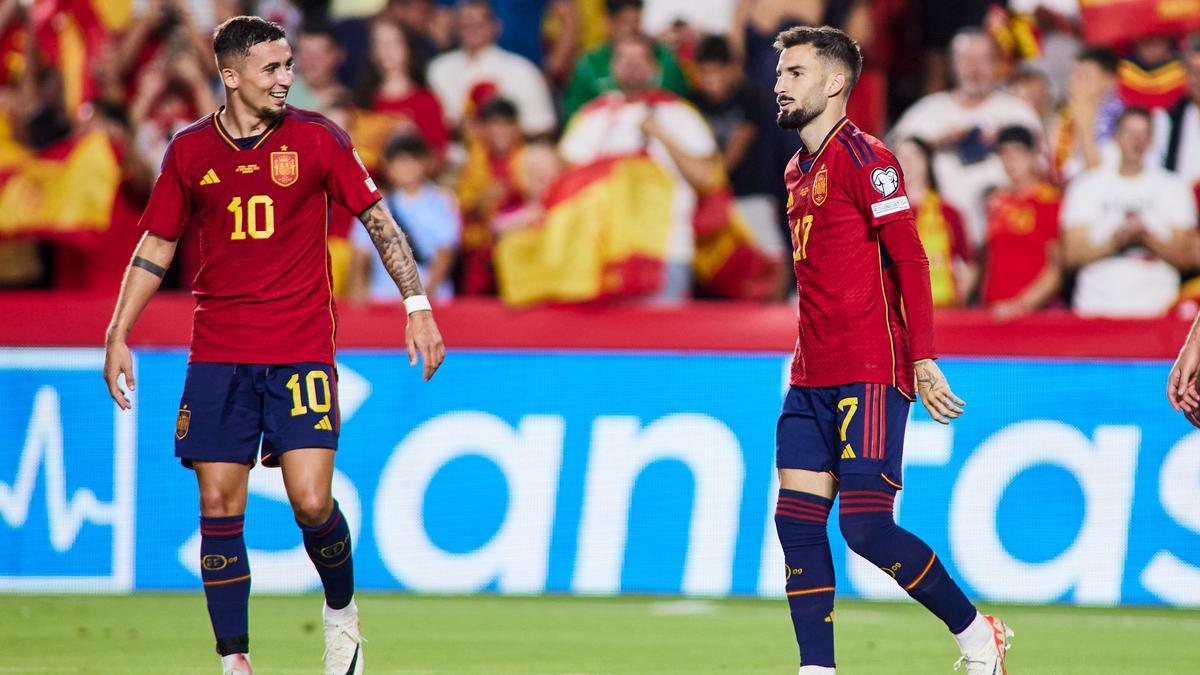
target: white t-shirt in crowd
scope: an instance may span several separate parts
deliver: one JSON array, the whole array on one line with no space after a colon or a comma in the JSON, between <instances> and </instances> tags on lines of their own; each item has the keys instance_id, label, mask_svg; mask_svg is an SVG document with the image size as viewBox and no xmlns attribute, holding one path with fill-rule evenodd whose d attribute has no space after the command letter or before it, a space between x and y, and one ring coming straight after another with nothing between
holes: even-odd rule
<instances>
[{"instance_id":1,"label":"white t-shirt in crowd","mask_svg":"<svg viewBox=\"0 0 1200 675\"><path fill-rule=\"evenodd\" d=\"M646 0L642 12L641 28L649 35L657 36L671 27L677 21L682 21L700 32L723 35L729 33L737 0L706 0L700 3L693 0Z\"/></svg>"},{"instance_id":2,"label":"white t-shirt in crowd","mask_svg":"<svg viewBox=\"0 0 1200 675\"><path fill-rule=\"evenodd\" d=\"M653 93L649 104L644 100L628 100L622 92L610 92L591 102L572 117L559 146L559 153L570 164L584 164L604 158L638 153L645 147L650 157L668 169L675 181L672 211L672 221L666 258L668 262L691 264L694 253L694 234L692 221L698 197L672 159L665 145L655 139L647 140L640 123L651 113L659 125L687 154L707 157L717 153L717 145L711 130L702 115L686 101L664 92Z\"/></svg>"},{"instance_id":3,"label":"white t-shirt in crowd","mask_svg":"<svg viewBox=\"0 0 1200 675\"><path fill-rule=\"evenodd\" d=\"M470 92L478 83L491 82L497 88L499 95L513 103L517 110L519 124L523 132L529 135L538 135L552 131L556 122L555 109L542 73L533 63L521 56L492 45L481 50L472 57L460 49L441 54L429 64L427 75L430 86L438 98L449 121L454 125L461 122Z\"/></svg>"},{"instance_id":4,"label":"white t-shirt in crowd","mask_svg":"<svg viewBox=\"0 0 1200 675\"><path fill-rule=\"evenodd\" d=\"M1178 175L1156 167L1145 168L1138 176L1121 176L1115 167L1103 166L1078 176L1067 188L1060 217L1063 228L1087 228L1091 241L1097 245L1109 239L1123 224L1128 213L1137 213L1149 231L1159 238L1169 237L1174 230L1194 228L1198 212L1190 189ZM1163 315L1177 299L1180 281L1179 271L1143 247L1135 247L1084 266L1077 276L1073 302L1074 311L1082 315L1118 317L1150 317Z\"/></svg>"},{"instance_id":5,"label":"white t-shirt in crowd","mask_svg":"<svg viewBox=\"0 0 1200 675\"><path fill-rule=\"evenodd\" d=\"M1180 122L1181 128L1175 170L1185 181L1192 185L1200 183L1200 106L1193 102L1186 106ZM1160 109L1155 111L1154 127L1155 141L1155 158L1160 165L1165 161L1171 132L1171 120L1168 111Z\"/></svg>"},{"instance_id":6,"label":"white t-shirt in crowd","mask_svg":"<svg viewBox=\"0 0 1200 675\"><path fill-rule=\"evenodd\" d=\"M996 91L979 104L968 107L961 104L951 92L940 92L923 97L904 113L891 132L893 144L908 137L915 137L934 142L950 131L978 128L988 134L994 134L1004 127L1014 125L1027 127L1038 140L1042 135L1041 123L1035 111L1022 100L1002 91ZM967 233L976 246L982 243L986 230L985 194L992 189L1009 183L998 156L993 151L980 161L966 164L958 154L950 149L936 152L934 163L935 173L940 185L940 195L963 214Z\"/></svg>"}]
</instances>

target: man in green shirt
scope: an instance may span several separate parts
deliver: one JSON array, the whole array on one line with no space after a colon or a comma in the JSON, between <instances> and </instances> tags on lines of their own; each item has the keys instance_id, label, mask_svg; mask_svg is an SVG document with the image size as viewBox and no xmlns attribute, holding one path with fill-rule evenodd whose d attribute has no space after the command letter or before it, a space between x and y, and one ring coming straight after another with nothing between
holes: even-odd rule
<instances>
[{"instance_id":1,"label":"man in green shirt","mask_svg":"<svg viewBox=\"0 0 1200 675\"><path fill-rule=\"evenodd\" d=\"M639 33L643 4L642 0L606 0L608 35L608 42L583 55L576 64L573 75L564 95L564 119L568 120L580 108L600 94L617 88L610 69L613 45L618 40ZM674 54L667 47L655 42L655 54L659 66L656 88L668 90L682 97L688 90L686 79Z\"/></svg>"}]
</instances>

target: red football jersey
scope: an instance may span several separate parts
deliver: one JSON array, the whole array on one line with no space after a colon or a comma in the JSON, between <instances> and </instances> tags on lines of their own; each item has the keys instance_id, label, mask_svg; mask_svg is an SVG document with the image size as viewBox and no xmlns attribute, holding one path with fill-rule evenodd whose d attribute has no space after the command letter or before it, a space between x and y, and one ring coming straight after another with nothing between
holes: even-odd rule
<instances>
[{"instance_id":1,"label":"red football jersey","mask_svg":"<svg viewBox=\"0 0 1200 675\"><path fill-rule=\"evenodd\" d=\"M1002 191L994 195L988 205L988 221L985 275L982 285L981 299L985 305L1018 297L1044 271L1048 258L1048 246L1059 239L1059 215L1061 195L1057 188L1047 182L1040 181L1022 192Z\"/></svg>"},{"instance_id":2,"label":"red football jersey","mask_svg":"<svg viewBox=\"0 0 1200 675\"><path fill-rule=\"evenodd\" d=\"M914 393L913 352L901 306L898 274L880 240L880 229L886 225L911 229L911 239L916 239L914 216L906 195L899 163L879 140L860 131L844 117L811 155L800 150L789 163L784 175L788 193L788 219L793 238L793 255L799 302L799 334L792 363L791 384L798 386L830 386L859 382L891 384L910 397ZM917 358L931 358L932 353L922 353Z\"/></svg>"},{"instance_id":3,"label":"red football jersey","mask_svg":"<svg viewBox=\"0 0 1200 675\"><path fill-rule=\"evenodd\" d=\"M331 200L357 215L381 198L375 185L357 157L348 134L322 115L289 107L283 116L269 127L249 149L243 149L227 134L216 112L174 135L141 221L142 228L160 237L177 240L188 226L198 228L201 245L201 265L192 289L196 299L190 361L272 364L311 361L333 364L336 324L327 241Z\"/></svg>"}]
</instances>

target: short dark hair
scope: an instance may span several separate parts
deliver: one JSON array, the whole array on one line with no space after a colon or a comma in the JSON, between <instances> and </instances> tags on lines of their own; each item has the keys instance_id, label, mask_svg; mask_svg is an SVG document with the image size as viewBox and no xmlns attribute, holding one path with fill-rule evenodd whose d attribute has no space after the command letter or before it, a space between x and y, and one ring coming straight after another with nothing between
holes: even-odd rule
<instances>
[{"instance_id":1,"label":"short dark hair","mask_svg":"<svg viewBox=\"0 0 1200 675\"><path fill-rule=\"evenodd\" d=\"M1033 134L1028 128L1018 125L1012 125L1001 128L998 132L995 143L998 146L1008 143L1013 143L1018 144L1031 151L1035 148L1035 140Z\"/></svg>"},{"instance_id":2,"label":"short dark hair","mask_svg":"<svg viewBox=\"0 0 1200 675\"><path fill-rule=\"evenodd\" d=\"M605 3L606 14L611 15L626 9L633 9L642 10L644 6L643 0L606 0Z\"/></svg>"},{"instance_id":3,"label":"short dark hair","mask_svg":"<svg viewBox=\"0 0 1200 675\"><path fill-rule=\"evenodd\" d=\"M709 35L702 38L697 45L694 57L695 63L715 63L728 64L734 61L733 53L728 41L724 36L716 35Z\"/></svg>"},{"instance_id":4,"label":"short dark hair","mask_svg":"<svg viewBox=\"0 0 1200 675\"><path fill-rule=\"evenodd\" d=\"M260 43L286 39L286 34L283 28L277 24L260 17L243 15L230 18L215 28L213 35L213 50L219 64L231 57L246 57L252 47Z\"/></svg>"},{"instance_id":5,"label":"short dark hair","mask_svg":"<svg viewBox=\"0 0 1200 675\"><path fill-rule=\"evenodd\" d=\"M386 145L384 155L386 160L390 161L398 157L404 156L422 159L430 156L430 148L422 136L414 134L404 134L392 138Z\"/></svg>"},{"instance_id":6,"label":"short dark hair","mask_svg":"<svg viewBox=\"0 0 1200 675\"><path fill-rule=\"evenodd\" d=\"M849 76L847 91L857 83L862 69L862 56L858 43L843 31L829 26L812 27L808 26L796 26L779 33L773 45L776 50L781 51L793 47L810 44L823 59L835 61L846 67Z\"/></svg>"},{"instance_id":7,"label":"short dark hair","mask_svg":"<svg viewBox=\"0 0 1200 675\"><path fill-rule=\"evenodd\" d=\"M498 96L494 96L481 105L477 113L477 118L482 121L488 121L496 119L502 119L507 121L514 122L518 119L518 111L514 104L508 100Z\"/></svg>"},{"instance_id":8,"label":"short dark hair","mask_svg":"<svg viewBox=\"0 0 1200 675\"><path fill-rule=\"evenodd\" d=\"M301 36L320 36L325 37L336 43L336 36L331 25L324 21L316 20L302 24L298 31Z\"/></svg>"},{"instance_id":9,"label":"short dark hair","mask_svg":"<svg viewBox=\"0 0 1200 675\"><path fill-rule=\"evenodd\" d=\"M1126 119L1133 117L1142 117L1152 124L1153 116L1151 112L1148 108L1137 106L1131 106L1125 108L1117 117L1114 123L1114 128L1120 127Z\"/></svg>"},{"instance_id":10,"label":"short dark hair","mask_svg":"<svg viewBox=\"0 0 1200 675\"><path fill-rule=\"evenodd\" d=\"M1090 47L1081 51L1076 57L1076 62L1089 62L1094 63L1107 73L1114 76L1118 70L1119 58L1115 52L1110 49L1103 47Z\"/></svg>"}]
</instances>

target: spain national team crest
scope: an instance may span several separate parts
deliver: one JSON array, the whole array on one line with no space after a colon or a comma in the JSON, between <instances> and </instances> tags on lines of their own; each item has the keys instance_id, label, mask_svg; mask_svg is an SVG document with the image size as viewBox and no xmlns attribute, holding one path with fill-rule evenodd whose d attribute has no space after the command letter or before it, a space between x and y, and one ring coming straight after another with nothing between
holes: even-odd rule
<instances>
[{"instance_id":1,"label":"spain national team crest","mask_svg":"<svg viewBox=\"0 0 1200 675\"><path fill-rule=\"evenodd\" d=\"M270 170L273 182L282 187L287 187L295 183L299 176L298 153L294 151L271 152ZM286 150L287 145L282 148Z\"/></svg>"},{"instance_id":2,"label":"spain national team crest","mask_svg":"<svg viewBox=\"0 0 1200 675\"><path fill-rule=\"evenodd\" d=\"M828 176L826 167L822 165L815 177L812 190L812 200L815 205L819 206L823 204L826 199L828 191Z\"/></svg>"},{"instance_id":3,"label":"spain national team crest","mask_svg":"<svg viewBox=\"0 0 1200 675\"><path fill-rule=\"evenodd\" d=\"M179 409L176 423L175 434L176 439L181 440L187 436L190 425L191 411L185 406Z\"/></svg>"}]
</instances>

